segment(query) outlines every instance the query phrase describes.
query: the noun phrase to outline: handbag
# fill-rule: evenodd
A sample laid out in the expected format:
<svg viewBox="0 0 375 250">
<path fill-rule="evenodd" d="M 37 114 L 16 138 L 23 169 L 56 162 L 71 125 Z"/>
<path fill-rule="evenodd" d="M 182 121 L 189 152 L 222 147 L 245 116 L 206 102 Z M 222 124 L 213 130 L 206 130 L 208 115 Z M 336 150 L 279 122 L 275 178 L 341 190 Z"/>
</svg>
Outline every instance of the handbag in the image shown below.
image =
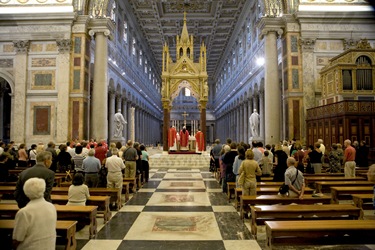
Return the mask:
<svg viewBox="0 0 375 250">
<path fill-rule="evenodd" d="M 286 194 L 289 190 L 289 185 L 287 185 L 284 183 L 280 186 L 279 191 L 279 193 L 282 194 Z M 293 185 L 297 178 L 298 174 L 298 169 L 296 169 L 297 171 L 296 176 L 293 182 L 292 181 L 292 185 Z"/>
</svg>

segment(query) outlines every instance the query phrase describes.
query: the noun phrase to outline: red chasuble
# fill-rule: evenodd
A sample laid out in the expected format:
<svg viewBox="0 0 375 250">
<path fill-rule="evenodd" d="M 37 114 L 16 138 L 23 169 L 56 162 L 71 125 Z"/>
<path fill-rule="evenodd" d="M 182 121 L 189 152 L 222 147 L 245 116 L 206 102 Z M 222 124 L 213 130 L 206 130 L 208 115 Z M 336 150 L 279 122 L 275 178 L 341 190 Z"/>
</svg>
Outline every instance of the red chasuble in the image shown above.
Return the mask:
<svg viewBox="0 0 375 250">
<path fill-rule="evenodd" d="M 196 140 L 196 143 L 198 151 L 203 151 L 204 149 L 204 137 L 203 132 L 199 131 L 198 131 L 195 136 Z"/>
<path fill-rule="evenodd" d="M 189 139 L 189 133 L 186 129 L 184 133 L 184 130 L 181 130 L 180 133 L 180 146 L 183 147 L 188 147 Z"/>
<path fill-rule="evenodd" d="M 175 143 L 176 137 L 177 137 L 176 134 L 176 130 L 173 126 L 172 128 L 170 128 L 168 136 L 168 145 L 169 147 L 173 147 Z"/>
</svg>

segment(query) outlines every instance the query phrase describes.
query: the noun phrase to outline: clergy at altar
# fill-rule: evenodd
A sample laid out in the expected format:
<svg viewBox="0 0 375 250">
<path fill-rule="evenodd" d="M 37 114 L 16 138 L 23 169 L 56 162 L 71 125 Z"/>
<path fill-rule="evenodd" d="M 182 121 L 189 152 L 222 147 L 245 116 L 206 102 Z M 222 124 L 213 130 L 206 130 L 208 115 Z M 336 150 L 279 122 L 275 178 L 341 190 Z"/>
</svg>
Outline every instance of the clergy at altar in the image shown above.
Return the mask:
<svg viewBox="0 0 375 250">
<path fill-rule="evenodd" d="M 204 136 L 203 132 L 201 132 L 198 128 L 198 132 L 197 130 L 195 137 L 196 141 L 196 152 L 201 154 L 204 149 Z"/>
<path fill-rule="evenodd" d="M 169 150 L 172 151 L 176 151 L 177 149 L 177 134 L 175 126 L 172 126 L 169 131 L 168 136 L 168 142 Z"/>
<path fill-rule="evenodd" d="M 188 151 L 189 149 L 189 132 L 187 131 L 185 125 L 182 130 L 180 132 L 180 150 L 183 151 Z"/>
</svg>

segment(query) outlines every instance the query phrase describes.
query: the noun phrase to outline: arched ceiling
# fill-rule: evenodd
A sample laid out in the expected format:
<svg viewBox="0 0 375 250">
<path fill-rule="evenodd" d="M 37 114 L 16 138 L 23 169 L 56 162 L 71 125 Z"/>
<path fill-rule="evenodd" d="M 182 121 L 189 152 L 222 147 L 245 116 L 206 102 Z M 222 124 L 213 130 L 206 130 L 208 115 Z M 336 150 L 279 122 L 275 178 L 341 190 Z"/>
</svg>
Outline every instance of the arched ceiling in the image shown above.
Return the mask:
<svg viewBox="0 0 375 250">
<path fill-rule="evenodd" d="M 175 54 L 176 36 L 181 34 L 183 23 L 183 13 L 186 8 L 187 14 L 187 22 L 189 35 L 194 35 L 194 47 L 195 61 L 198 61 L 199 53 L 199 48 L 203 40 L 207 47 L 207 70 L 209 77 L 213 76 L 222 58 L 233 31 L 235 27 L 246 0 L 149 0 L 129 0 L 136 18 L 151 49 L 154 57 L 158 64 L 162 65 L 162 47 L 165 41 L 170 46 L 170 50 L 173 60 L 175 60 Z"/>
</svg>

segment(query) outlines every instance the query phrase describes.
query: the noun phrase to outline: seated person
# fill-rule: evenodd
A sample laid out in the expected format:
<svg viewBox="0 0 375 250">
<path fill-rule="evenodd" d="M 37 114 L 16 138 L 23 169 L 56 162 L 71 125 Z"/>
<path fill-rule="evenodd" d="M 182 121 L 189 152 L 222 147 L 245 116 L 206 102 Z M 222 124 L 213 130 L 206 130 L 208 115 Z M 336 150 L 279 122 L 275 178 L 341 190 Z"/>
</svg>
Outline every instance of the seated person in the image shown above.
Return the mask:
<svg viewBox="0 0 375 250">
<path fill-rule="evenodd" d="M 73 178 L 72 185 L 70 185 L 68 193 L 68 201 L 67 205 L 84 206 L 85 206 L 86 202 L 86 201 L 90 196 L 88 186 L 84 184 L 84 178 L 82 174 L 83 173 L 76 173 Z"/>
<path fill-rule="evenodd" d="M 46 188 L 46 184 L 44 179 L 34 177 L 27 180 L 23 187 L 23 191 L 30 200 L 25 207 L 21 208 L 17 213 L 15 217 L 15 224 L 13 232 L 13 243 L 14 249 L 22 250 L 23 249 L 33 250 L 50 249 L 55 249 L 56 239 L 56 227 L 57 215 L 55 206 L 44 199 L 44 193 Z"/>
</svg>

